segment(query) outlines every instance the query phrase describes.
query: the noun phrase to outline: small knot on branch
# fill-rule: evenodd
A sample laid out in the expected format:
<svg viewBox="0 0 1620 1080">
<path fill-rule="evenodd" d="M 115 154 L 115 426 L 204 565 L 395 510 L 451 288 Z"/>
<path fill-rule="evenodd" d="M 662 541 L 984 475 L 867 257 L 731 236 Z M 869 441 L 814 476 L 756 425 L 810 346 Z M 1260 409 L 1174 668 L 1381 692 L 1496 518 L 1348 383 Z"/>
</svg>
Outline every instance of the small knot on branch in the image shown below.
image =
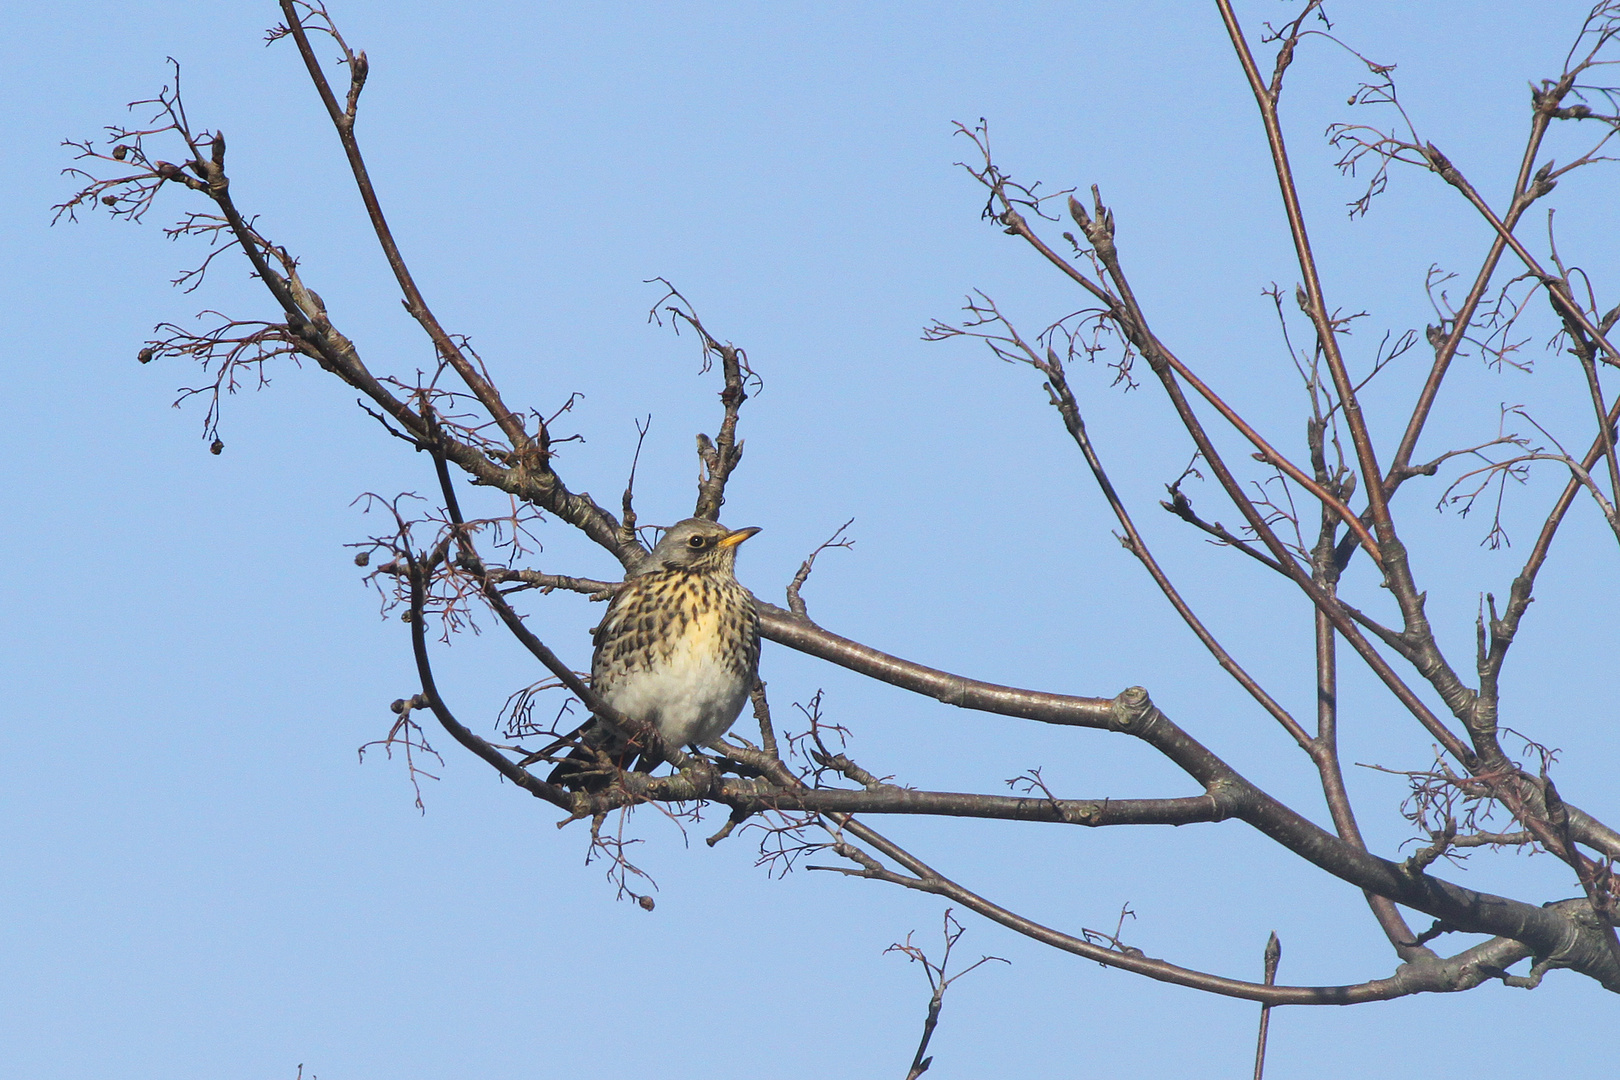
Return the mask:
<svg viewBox="0 0 1620 1080">
<path fill-rule="evenodd" d="M 1147 690 L 1140 686 L 1132 686 L 1123 691 L 1113 700 L 1110 712 L 1110 726 L 1113 730 L 1124 731 L 1133 731 L 1143 726 L 1150 714 L 1156 711 Z"/>
</svg>

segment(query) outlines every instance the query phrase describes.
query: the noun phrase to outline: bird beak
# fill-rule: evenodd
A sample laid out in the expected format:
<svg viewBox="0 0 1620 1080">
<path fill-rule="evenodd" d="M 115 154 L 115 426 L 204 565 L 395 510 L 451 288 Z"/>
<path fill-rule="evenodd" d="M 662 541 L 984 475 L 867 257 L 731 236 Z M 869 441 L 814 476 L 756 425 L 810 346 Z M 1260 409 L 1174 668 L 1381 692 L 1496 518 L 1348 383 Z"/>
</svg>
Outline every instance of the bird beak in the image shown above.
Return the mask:
<svg viewBox="0 0 1620 1080">
<path fill-rule="evenodd" d="M 722 548 L 733 548 L 762 530 L 758 527 L 749 527 L 731 532 L 718 542 L 718 546 Z"/>
</svg>

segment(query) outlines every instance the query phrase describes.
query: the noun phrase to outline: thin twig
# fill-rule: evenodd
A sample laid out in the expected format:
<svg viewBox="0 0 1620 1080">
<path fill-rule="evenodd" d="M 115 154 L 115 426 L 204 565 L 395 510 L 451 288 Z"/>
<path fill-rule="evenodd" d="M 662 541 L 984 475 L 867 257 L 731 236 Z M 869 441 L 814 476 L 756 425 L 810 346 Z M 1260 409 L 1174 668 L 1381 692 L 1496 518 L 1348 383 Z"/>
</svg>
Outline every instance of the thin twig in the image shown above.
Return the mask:
<svg viewBox="0 0 1620 1080">
<path fill-rule="evenodd" d="M 1271 1005 L 1262 1002 L 1261 1006 L 1254 1076 L 1254 1080 L 1263 1080 L 1263 1073 L 1268 1037 Z M 1281 953 L 1280 942 L 1274 930 L 1270 935 L 1264 951 L 1264 983 L 1269 986 L 1274 984 Z"/>
</svg>

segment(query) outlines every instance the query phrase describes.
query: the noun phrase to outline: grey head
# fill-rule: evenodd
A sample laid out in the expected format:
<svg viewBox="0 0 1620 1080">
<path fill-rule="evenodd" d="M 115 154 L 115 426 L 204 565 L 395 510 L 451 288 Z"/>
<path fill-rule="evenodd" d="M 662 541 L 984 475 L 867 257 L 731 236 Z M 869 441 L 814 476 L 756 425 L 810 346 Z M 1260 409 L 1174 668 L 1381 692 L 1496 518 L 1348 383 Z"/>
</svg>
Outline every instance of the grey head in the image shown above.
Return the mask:
<svg viewBox="0 0 1620 1080">
<path fill-rule="evenodd" d="M 650 554 L 637 569 L 637 575 L 664 569 L 681 568 L 704 572 L 731 571 L 735 561 L 737 546 L 761 530 L 757 527 L 732 530 L 716 522 L 697 518 L 690 518 L 679 522 L 665 532 Z"/>
</svg>

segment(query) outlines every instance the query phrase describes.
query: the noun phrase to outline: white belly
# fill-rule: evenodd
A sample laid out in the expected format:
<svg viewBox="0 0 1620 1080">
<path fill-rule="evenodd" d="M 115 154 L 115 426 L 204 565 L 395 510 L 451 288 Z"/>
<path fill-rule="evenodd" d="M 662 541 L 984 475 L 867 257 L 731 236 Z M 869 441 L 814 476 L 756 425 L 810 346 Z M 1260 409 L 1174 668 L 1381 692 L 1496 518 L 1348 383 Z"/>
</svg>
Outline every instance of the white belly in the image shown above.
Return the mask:
<svg viewBox="0 0 1620 1080">
<path fill-rule="evenodd" d="M 714 641 L 714 635 L 693 626 L 694 632 L 685 635 L 667 652 L 634 669 L 618 674 L 600 692 L 608 703 L 629 716 L 653 723 L 665 740 L 677 747 L 693 744 L 704 745 L 722 736 L 733 724 L 748 697 L 749 686 L 734 668 L 724 663 L 714 649 L 701 644 Z M 704 619 L 718 618 L 711 612 Z"/>
</svg>

